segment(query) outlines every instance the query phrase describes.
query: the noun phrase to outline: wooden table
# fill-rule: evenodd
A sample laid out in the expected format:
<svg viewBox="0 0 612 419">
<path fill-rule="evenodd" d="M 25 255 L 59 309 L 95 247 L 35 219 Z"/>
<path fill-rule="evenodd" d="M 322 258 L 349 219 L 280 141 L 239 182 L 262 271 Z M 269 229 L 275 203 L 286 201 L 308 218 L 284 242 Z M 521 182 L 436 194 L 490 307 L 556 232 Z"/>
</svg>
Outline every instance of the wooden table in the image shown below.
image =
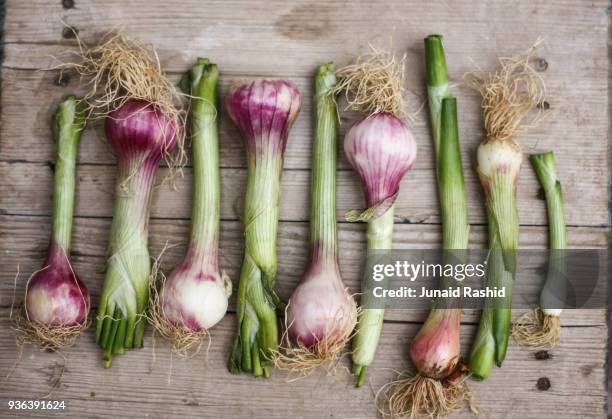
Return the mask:
<svg viewBox="0 0 612 419">
<path fill-rule="evenodd" d="M 407 55 L 407 87 L 411 110 L 416 110 L 425 99 L 422 37 L 435 32 L 444 34 L 450 75 L 457 82 L 468 70 L 494 68 L 497 55 L 509 55 L 525 49 L 542 36 L 538 66 L 548 85 L 549 118 L 519 138 L 526 152 L 554 149 L 565 194 L 570 247 L 606 248 L 609 231 L 608 196 L 608 75 L 607 38 L 609 14 L 608 1 L 563 0 L 475 1 L 466 0 L 442 1 L 426 6 L 418 0 L 368 1 L 212 1 L 108 0 L 103 3 L 83 0 L 7 0 L 4 30 L 5 59 L 2 65 L 2 117 L 0 155 L 0 375 L 4 377 L 15 367 L 9 378 L 0 385 L 0 416 L 7 416 L 6 399 L 41 398 L 67 400 L 69 417 L 162 417 L 376 417 L 372 392 L 408 365 L 408 345 L 427 313 L 420 311 L 389 311 L 376 360 L 369 373 L 370 385 L 360 389 L 352 388 L 353 379 L 343 372 L 331 378 L 321 374 L 289 384 L 280 372 L 268 380 L 228 374 L 225 365 L 235 324 L 234 302 L 227 317 L 213 330 L 210 350 L 188 361 L 172 358 L 165 343 L 145 337 L 145 348 L 116 358 L 110 371 L 102 368 L 102 356 L 89 329 L 63 357 L 26 347 L 18 363 L 13 331 L 8 318 L 14 295 L 14 278 L 19 266 L 16 294 L 19 303 L 28 276 L 41 265 L 47 246 L 52 198 L 52 145 L 49 118 L 60 97 L 80 90 L 76 78 L 65 78 L 58 84 L 56 71 L 41 71 L 56 63 L 51 57 L 76 46 L 61 22 L 76 28 L 84 42 L 94 42 L 102 32 L 118 28 L 155 46 L 164 69 L 174 81 L 200 56 L 207 56 L 220 66 L 223 94 L 233 79 L 253 77 L 284 77 L 295 81 L 303 93 L 304 106 L 290 137 L 286 155 L 279 235 L 278 291 L 285 299 L 298 282 L 306 261 L 309 168 L 311 153 L 312 75 L 317 64 L 332 60 L 342 66 L 367 49 L 369 41 Z M 549 360 L 535 360 L 534 351 L 521 349 L 512 341 L 503 370 L 495 369 L 489 381 L 471 384 L 483 412 L 491 417 L 600 417 L 605 415 L 606 393 L 605 374 L 607 331 L 605 310 L 575 310 L 563 314 L 562 342 Z M 79 152 L 77 198 L 72 258 L 97 303 L 103 278 L 105 251 L 112 212 L 115 162 L 98 123 L 85 131 Z M 413 125 L 419 148 L 418 162 L 402 183 L 396 211 L 395 244 L 398 248 L 436 248 L 440 246 L 440 221 L 427 112 L 420 111 Z M 223 112 L 220 118 L 222 179 L 223 183 L 221 265 L 236 280 L 243 246 L 240 222 L 246 176 L 244 150 L 234 127 Z M 182 258 L 189 228 L 191 171 L 188 166 L 176 192 L 164 184 L 155 193 L 150 226 L 150 253 L 157 254 L 167 241 L 179 245 L 166 252 L 165 265 L 170 268 Z M 481 191 L 472 168 L 474 151 L 483 135 L 478 95 L 458 87 L 461 138 L 469 204 L 472 246 L 483 247 L 487 239 Z M 520 247 L 543 248 L 547 243 L 547 222 L 538 184 L 528 163 L 521 170 L 518 200 L 521 224 Z M 341 269 L 349 286 L 356 290 L 365 244 L 364 225 L 340 224 Z M 363 206 L 363 198 L 355 176 L 341 155 L 338 176 L 338 220 L 347 210 Z M 461 339 L 467 356 L 479 313 L 465 311 Z M 550 389 L 540 392 L 535 385 L 542 376 L 550 379 Z M 356 116 L 347 113 L 342 119 L 343 133 Z"/>
</svg>

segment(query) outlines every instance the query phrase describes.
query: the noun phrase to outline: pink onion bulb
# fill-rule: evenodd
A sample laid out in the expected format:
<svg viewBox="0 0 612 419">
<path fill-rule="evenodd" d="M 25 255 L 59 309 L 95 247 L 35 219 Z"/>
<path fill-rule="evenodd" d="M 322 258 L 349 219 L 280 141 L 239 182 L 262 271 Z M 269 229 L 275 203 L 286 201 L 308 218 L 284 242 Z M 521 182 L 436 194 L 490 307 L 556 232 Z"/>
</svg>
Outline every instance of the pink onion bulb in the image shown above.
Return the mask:
<svg viewBox="0 0 612 419">
<path fill-rule="evenodd" d="M 217 270 L 208 270 L 196 261 L 190 260 L 189 253 L 183 263 L 173 271 L 163 287 L 161 298 L 163 312 L 167 319 L 177 327 L 186 328 L 195 332 L 205 331 L 217 324 L 226 314 L 229 296 L 231 295 L 231 283 L 230 279 L 219 274 Z"/>
<path fill-rule="evenodd" d="M 25 306 L 29 320 L 48 326 L 75 326 L 84 323 L 88 313 L 90 301 L 88 290 L 75 272 L 62 248 L 52 243 L 49 248 L 49 253 L 43 268 L 32 277 L 28 284 Z"/>
<path fill-rule="evenodd" d="M 355 301 L 349 294 L 343 283 L 337 263 L 331 263 L 315 258 L 309 264 L 302 281 L 292 294 L 291 300 L 288 310 L 288 322 L 289 332 L 292 339 L 307 347 L 311 347 L 317 343 L 326 340 L 333 342 L 343 343 L 351 334 L 357 319 L 357 310 Z"/>
<path fill-rule="evenodd" d="M 376 208 L 375 214 L 382 214 L 393 205 L 398 193 L 400 181 L 413 164 L 416 158 L 417 149 L 416 142 L 408 126 L 397 117 L 388 113 L 378 113 L 366 117 L 352 126 L 345 136 L 344 147 L 345 153 L 351 165 L 358 175 L 365 193 L 368 208 Z"/>
<path fill-rule="evenodd" d="M 106 135 L 119 160 L 136 157 L 147 157 L 147 165 L 156 170 L 159 162 L 163 154 L 173 149 L 177 141 L 177 129 L 174 121 L 153 105 L 144 101 L 129 101 L 109 114 L 105 120 Z"/>
<path fill-rule="evenodd" d="M 410 355 L 413 362 L 420 374 L 430 378 L 441 380 L 449 376 L 455 369 L 459 361 L 460 347 L 460 321 L 461 311 L 456 309 L 440 309 L 432 311 L 423 326 L 413 340 L 410 347 Z"/>
</svg>

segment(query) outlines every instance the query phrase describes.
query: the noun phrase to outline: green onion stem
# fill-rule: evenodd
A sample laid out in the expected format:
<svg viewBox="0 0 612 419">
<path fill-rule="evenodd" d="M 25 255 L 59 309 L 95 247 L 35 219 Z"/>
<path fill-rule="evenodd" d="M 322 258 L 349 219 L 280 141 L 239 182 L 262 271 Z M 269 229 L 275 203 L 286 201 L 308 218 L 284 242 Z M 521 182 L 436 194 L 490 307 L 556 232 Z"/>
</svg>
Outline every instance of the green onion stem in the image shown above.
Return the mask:
<svg viewBox="0 0 612 419">
<path fill-rule="evenodd" d="M 547 298 L 551 297 L 556 299 L 557 306 L 559 300 L 558 295 L 566 291 L 565 287 L 566 259 L 563 251 L 567 246 L 567 235 L 564 214 L 564 207 L 562 189 L 556 173 L 556 166 L 553 151 L 531 155 L 530 160 L 545 194 L 549 227 L 549 246 L 552 251 L 549 260 L 546 283 L 543 288 L 540 299 L 540 305 L 544 314 L 558 316 L 562 313 L 560 309 L 554 309 L 547 305 Z M 553 294 L 546 292 L 547 288 L 553 289 Z"/>
<path fill-rule="evenodd" d="M 430 35 L 425 38 L 426 70 L 427 79 L 428 101 L 430 113 L 430 122 L 434 140 L 434 144 L 436 152 L 436 159 L 438 159 L 438 149 L 440 148 L 442 99 L 451 96 L 448 81 L 448 75 L 442 39 L 442 35 Z"/>
<path fill-rule="evenodd" d="M 516 250 L 518 246 L 519 225 L 516 204 L 516 179 L 502 171 L 495 171 L 488 180 L 486 202 L 488 221 L 489 248 L 490 252 L 486 273 L 488 287 L 505 288 L 505 298 L 501 301 L 498 297 L 495 302 L 487 300 L 483 309 L 481 320 L 473 346 L 470 363 L 471 374 L 478 379 L 484 379 L 488 377 L 491 371 L 493 362 L 500 368 L 504 360 L 510 335 L 512 290 L 516 269 Z"/>
<path fill-rule="evenodd" d="M 315 79 L 315 131 L 311 187 L 310 232 L 310 243 L 313 251 L 330 263 L 337 264 L 337 248 L 336 201 L 336 170 L 338 135 L 338 125 L 337 108 L 333 89 L 336 84 L 335 67 L 334 63 L 328 63 L 318 67 Z"/>
<path fill-rule="evenodd" d="M 357 386 L 359 387 L 365 383 L 365 379 L 368 366 L 373 362 L 382 329 L 384 317 L 384 309 L 362 309 L 359 314 L 357 328 L 355 336 L 353 340 L 353 351 L 352 355 L 353 363 L 353 373 L 357 378 Z M 394 206 L 391 206 L 385 213 L 378 217 L 369 221 L 367 231 L 367 250 L 388 250 L 392 249 L 392 237 L 394 222 Z"/>
<path fill-rule="evenodd" d="M 196 65 L 192 68 L 189 74 L 191 82 L 190 90 L 192 98 L 191 104 L 193 163 L 193 187 L 192 222 L 189 257 L 193 258 L 193 262 L 210 268 L 207 272 L 218 272 L 218 249 L 220 214 L 220 184 L 219 151 L 216 102 L 217 98 L 218 72 L 217 66 L 205 58 L 198 58 Z"/>
<path fill-rule="evenodd" d="M 53 215 L 52 222 L 52 241 L 61 247 L 68 255 L 70 250 L 73 219 L 75 187 L 75 174 L 78 145 L 86 122 L 85 113 L 85 103 L 71 94 L 58 107 L 53 118 L 53 128 L 55 143 L 55 153 L 56 157 L 54 171 Z"/>
<path fill-rule="evenodd" d="M 278 325 L 277 310 L 282 311 L 285 306 L 273 290 L 277 269 L 276 242 L 279 212 L 279 199 L 283 161 L 282 154 L 277 152 L 247 153 L 247 182 L 244 217 L 245 239 L 245 253 L 242 265 L 237 297 L 238 333 L 234 342 L 228 365 L 231 373 L 250 372 L 257 376 L 269 376 L 269 367 L 271 363 L 271 351 L 278 349 Z"/>
<path fill-rule="evenodd" d="M 430 111 L 430 118 L 436 153 L 436 170 L 438 182 L 439 198 L 442 220 L 442 246 L 445 251 L 443 255 L 446 263 L 465 263 L 466 255 L 463 250 L 467 249 L 469 240 L 469 226 L 467 212 L 467 202 L 465 190 L 463 169 L 460 149 L 456 98 L 452 96 L 448 87 L 448 77 L 441 35 L 430 35 L 425 40 L 428 94 Z M 461 310 L 459 304 L 453 308 L 446 308 L 451 301 L 444 299 L 435 301 L 423 328 L 441 321 L 447 316 L 460 315 Z M 443 283 L 440 287 L 455 286 L 459 283 L 452 278 L 442 278 Z M 454 251 L 448 254 L 447 250 Z"/>
<path fill-rule="evenodd" d="M 550 226 L 549 230 L 550 238 L 550 249 L 566 249 L 567 245 L 566 228 L 564 217 L 564 207 L 562 189 L 556 173 L 556 166 L 553 151 L 544 153 L 531 155 L 530 160 L 540 183 L 544 190 L 547 206 L 547 213 Z"/>
<path fill-rule="evenodd" d="M 145 311 L 148 300 L 149 279 L 151 271 L 151 264 L 148 248 L 148 214 L 155 171 L 143 165 L 136 159 L 121 159 L 118 164 L 115 206 L 108 250 L 109 258 L 107 262 L 105 280 L 98 313 L 96 332 L 97 343 L 104 349 L 104 365 L 107 369 L 111 364 L 112 356 L 122 354 L 125 349 L 142 347 L 146 322 Z"/>
</svg>

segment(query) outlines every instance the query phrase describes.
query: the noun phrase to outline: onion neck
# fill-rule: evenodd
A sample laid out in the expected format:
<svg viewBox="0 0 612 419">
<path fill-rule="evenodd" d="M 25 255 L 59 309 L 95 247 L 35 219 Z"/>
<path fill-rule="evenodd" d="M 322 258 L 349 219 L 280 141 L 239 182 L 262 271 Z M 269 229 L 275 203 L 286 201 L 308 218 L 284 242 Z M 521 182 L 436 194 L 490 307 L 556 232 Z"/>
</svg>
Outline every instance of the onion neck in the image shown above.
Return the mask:
<svg viewBox="0 0 612 419">
<path fill-rule="evenodd" d="M 279 200 L 283 162 L 281 153 L 274 151 L 270 153 L 255 152 L 248 155 L 247 160 L 247 182 L 244 217 L 245 233 L 245 243 L 246 251 L 263 272 L 269 276 L 274 276 L 277 270 L 276 249 L 276 242 L 279 213 Z"/>
<path fill-rule="evenodd" d="M 337 264 L 337 254 L 338 250 L 337 239 L 336 206 L 336 170 L 338 138 L 338 129 L 337 108 L 332 89 L 337 81 L 334 73 L 335 67 L 333 63 L 329 63 L 318 68 L 315 80 L 315 135 L 313 149 L 313 162 L 311 183 L 310 236 L 311 255 L 316 255 L 320 258 Z"/>
<path fill-rule="evenodd" d="M 373 362 L 382 330 L 385 309 L 363 309 L 359 314 L 357 327 L 355 336 L 352 343 L 353 349 L 352 357 L 353 361 L 353 373 L 357 378 L 357 387 L 361 386 L 365 383 L 368 366 Z M 368 223 L 367 236 L 367 250 L 392 250 L 392 235 L 394 223 L 394 206 L 392 205 L 387 211 L 378 217 L 370 220 Z"/>
<path fill-rule="evenodd" d="M 367 235 L 367 250 L 392 250 L 392 237 L 394 222 L 394 204 L 387 211 L 378 217 L 373 219 L 368 222 Z"/>
<path fill-rule="evenodd" d="M 109 245 L 109 254 L 111 255 L 124 250 L 134 244 L 146 248 L 148 235 L 148 220 L 151 201 L 151 192 L 160 158 L 147 159 L 143 161 L 137 158 L 124 158 L 119 160 L 118 165 L 116 185 L 116 198 Z"/>
<path fill-rule="evenodd" d="M 60 104 L 54 116 L 54 133 L 56 148 L 53 203 L 52 228 L 52 241 L 69 253 L 71 244 L 71 236 L 73 219 L 75 192 L 75 170 L 78 146 L 82 131 L 86 125 L 81 104 L 73 95 Z"/>
<path fill-rule="evenodd" d="M 213 272 L 218 272 L 218 250 L 220 215 L 220 184 L 219 151 L 217 120 L 217 111 L 216 107 L 218 72 L 216 65 L 210 64 L 208 60 L 200 58 L 191 72 L 192 116 L 193 184 L 192 223 L 189 250 L 191 261 L 209 269 Z"/>
<path fill-rule="evenodd" d="M 519 228 L 518 212 L 516 206 L 516 177 L 500 171 L 495 171 L 492 175 L 485 180 L 482 180 L 485 191 L 485 202 L 487 210 L 488 222 L 489 249 L 502 249 L 497 251 L 502 253 L 504 265 L 506 270 L 512 273 L 516 272 L 516 249 L 518 248 Z"/>
</svg>

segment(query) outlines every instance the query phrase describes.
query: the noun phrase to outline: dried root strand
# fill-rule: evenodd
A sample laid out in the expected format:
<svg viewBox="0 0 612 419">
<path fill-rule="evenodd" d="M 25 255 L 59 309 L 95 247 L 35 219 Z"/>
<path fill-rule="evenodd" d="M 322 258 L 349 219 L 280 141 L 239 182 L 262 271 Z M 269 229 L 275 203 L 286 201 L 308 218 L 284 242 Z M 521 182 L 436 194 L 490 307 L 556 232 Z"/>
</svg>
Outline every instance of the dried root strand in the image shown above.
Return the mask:
<svg viewBox="0 0 612 419">
<path fill-rule="evenodd" d="M 487 137 L 499 140 L 508 140 L 514 135 L 536 125 L 543 115 L 541 106 L 544 102 L 546 90 L 543 78 L 531 64 L 537 46 L 537 42 L 532 48 L 514 57 L 498 59 L 501 67 L 495 72 L 484 75 L 469 74 L 466 78 L 467 85 L 480 93 L 482 97 L 482 107 L 484 115 L 484 123 Z M 535 117 L 527 123 L 523 122 L 528 113 L 535 108 L 539 109 Z"/>
<path fill-rule="evenodd" d="M 283 343 L 278 350 L 272 351 L 272 359 L 276 368 L 287 373 L 294 380 L 306 377 L 319 367 L 323 367 L 329 375 L 335 375 L 340 366 L 340 362 L 347 353 L 346 348 L 347 339 L 324 339 L 316 342 L 315 346 L 309 347 L 291 342 L 289 338 L 284 338 Z"/>
<path fill-rule="evenodd" d="M 370 45 L 371 50 L 369 54 L 358 57 L 355 63 L 338 70 L 337 75 L 340 80 L 335 88 L 336 93 L 344 92 L 348 103 L 348 107 L 359 111 L 367 115 L 379 113 L 388 113 L 398 116 L 403 116 L 405 111 L 404 90 L 404 80 L 405 70 L 404 66 L 406 55 L 398 60 L 392 53 L 374 48 Z"/>
<path fill-rule="evenodd" d="M 90 322 L 88 319 L 82 324 L 70 326 L 49 326 L 29 319 L 24 305 L 21 309 L 17 310 L 14 317 L 15 329 L 17 332 L 16 343 L 19 348 L 29 344 L 37 346 L 42 350 L 49 350 L 55 352 L 73 346 L 78 336 L 89 326 Z"/>
<path fill-rule="evenodd" d="M 561 329 L 560 318 L 556 316 L 545 315 L 540 308 L 525 313 L 513 323 L 512 330 L 512 335 L 519 345 L 529 347 L 536 349 L 552 349 L 559 343 L 560 339 Z"/>
<path fill-rule="evenodd" d="M 475 415 L 478 411 L 473 400 L 472 394 L 467 382 L 467 375 L 441 381 L 423 376 L 419 374 L 408 376 L 404 375 L 404 377 L 388 383 L 379 389 L 375 397 L 375 402 L 380 415 L 385 418 L 438 418 L 446 416 L 461 409 L 466 402 L 471 410 Z"/>
<path fill-rule="evenodd" d="M 166 277 L 160 268 L 160 264 L 161 258 L 168 246 L 165 246 L 158 258 L 153 263 L 150 279 L 149 302 L 149 308 L 147 316 L 148 322 L 152 325 L 154 332 L 160 335 L 170 343 L 172 353 L 182 358 L 187 359 L 194 357 L 199 353 L 203 346 L 204 338 L 208 337 L 207 353 L 210 347 L 211 341 L 209 333 L 205 330 L 199 331 L 195 331 L 185 326 L 178 325 L 168 319 L 164 312 L 162 303 L 160 293 L 166 282 Z"/>
<path fill-rule="evenodd" d="M 320 367 L 324 368 L 328 375 L 335 375 L 342 366 L 341 361 L 349 353 L 346 349 L 346 345 L 353 338 L 353 332 L 333 338 L 319 340 L 312 346 L 308 347 L 300 343 L 293 342 L 289 335 L 290 325 L 287 324 L 287 312 L 290 302 L 285 309 L 285 330 L 281 339 L 281 343 L 278 350 L 273 350 L 271 354 L 271 358 L 276 368 L 287 373 L 291 382 L 308 376 L 314 371 Z M 339 314 L 337 323 L 341 323 L 344 319 L 343 315 Z M 327 337 L 333 333 L 326 333 Z"/>
<path fill-rule="evenodd" d="M 76 63 L 63 63 L 56 67 L 62 70 L 75 70 L 87 86 L 87 92 L 83 98 L 89 106 L 89 119 L 101 119 L 130 100 L 139 100 L 146 101 L 161 111 L 172 120 L 178 130 L 177 135 L 178 152 L 173 155 L 164 156 L 170 168 L 182 167 L 187 159 L 184 151 L 186 111 L 182 107 L 184 96 L 167 78 L 161 68 L 158 56 L 152 47 L 130 38 L 121 32 L 107 34 L 98 45 L 90 47 L 84 44 L 75 33 L 79 49 Z"/>
</svg>

